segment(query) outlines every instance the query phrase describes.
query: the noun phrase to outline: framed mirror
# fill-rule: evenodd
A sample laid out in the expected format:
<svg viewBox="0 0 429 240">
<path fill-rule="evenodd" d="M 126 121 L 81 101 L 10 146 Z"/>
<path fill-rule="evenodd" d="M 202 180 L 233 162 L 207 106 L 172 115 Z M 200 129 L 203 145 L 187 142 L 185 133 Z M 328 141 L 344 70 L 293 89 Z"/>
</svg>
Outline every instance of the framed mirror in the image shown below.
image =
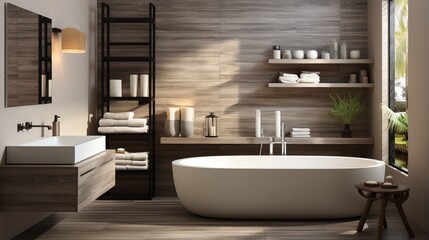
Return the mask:
<svg viewBox="0 0 429 240">
<path fill-rule="evenodd" d="M 45 104 L 52 102 L 52 52 L 52 21 L 48 18 L 6 2 L 5 7 L 5 67 L 5 103 L 6 107 L 24 106 L 28 105 Z"/>
</svg>

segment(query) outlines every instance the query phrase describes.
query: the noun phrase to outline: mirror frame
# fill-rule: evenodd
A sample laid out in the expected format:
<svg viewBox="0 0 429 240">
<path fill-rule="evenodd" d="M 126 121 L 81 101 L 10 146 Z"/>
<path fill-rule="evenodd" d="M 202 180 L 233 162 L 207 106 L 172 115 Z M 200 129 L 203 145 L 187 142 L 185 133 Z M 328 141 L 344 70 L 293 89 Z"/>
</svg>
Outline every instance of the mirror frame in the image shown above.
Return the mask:
<svg viewBox="0 0 429 240">
<path fill-rule="evenodd" d="M 23 8 L 10 3 L 5 3 L 5 107 L 13 107 L 52 103 L 52 96 L 51 92 L 52 88 L 52 20 L 46 17 Z M 34 66 L 33 64 L 20 66 L 18 60 L 27 57 L 24 55 L 33 52 L 37 52 L 37 68 L 36 73 L 28 71 L 23 72 L 19 69 Z M 23 90 L 24 94 L 20 92 L 20 75 L 24 76 L 29 73 L 32 76 L 37 74 L 36 80 L 37 90 Z M 35 34 L 32 32 L 32 38 L 21 38 L 18 34 L 27 34 L 25 27 L 31 24 L 38 26 L 36 39 L 34 39 Z M 34 14 L 38 22 L 34 22 L 30 23 L 23 21 L 20 27 L 19 10 L 26 14 Z M 20 43 L 25 46 L 31 40 L 36 40 L 37 42 L 31 42 L 30 46 L 37 45 L 38 50 L 31 49 L 26 53 L 20 55 Z M 16 79 L 10 79 L 10 72 L 12 68 L 16 73 Z M 12 9 L 18 12 L 16 16 L 16 21 L 11 17 L 12 13 Z M 12 85 L 16 85 L 16 93 L 9 89 Z M 14 32 L 10 30 L 16 27 L 16 34 L 11 38 Z M 33 61 L 35 56 L 31 55 L 28 62 Z M 10 60 L 14 55 L 16 59 L 16 63 Z M 31 77 L 29 77 L 26 82 L 32 82 Z M 13 47 L 17 48 L 13 55 Z M 25 99 L 25 94 L 28 94 L 27 99 Z M 22 26 L 25 29 L 21 30 Z"/>
</svg>

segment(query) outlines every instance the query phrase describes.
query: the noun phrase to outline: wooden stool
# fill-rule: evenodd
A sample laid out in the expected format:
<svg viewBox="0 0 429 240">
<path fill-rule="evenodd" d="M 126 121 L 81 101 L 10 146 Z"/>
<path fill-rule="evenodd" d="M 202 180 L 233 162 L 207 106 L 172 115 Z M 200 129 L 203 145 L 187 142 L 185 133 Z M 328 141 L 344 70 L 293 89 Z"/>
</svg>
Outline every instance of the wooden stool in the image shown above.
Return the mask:
<svg viewBox="0 0 429 240">
<path fill-rule="evenodd" d="M 380 240 L 382 231 L 382 225 L 387 229 L 387 224 L 385 215 L 387 204 L 389 200 L 395 204 L 400 216 L 403 223 L 410 237 L 414 237 L 414 234 L 406 218 L 404 211 L 402 207 L 402 203 L 408 199 L 409 195 L 410 188 L 404 185 L 400 185 L 396 188 L 384 188 L 379 186 L 373 187 L 365 186 L 365 184 L 361 183 L 354 186 L 358 189 L 359 194 L 366 198 L 367 202 L 360 220 L 358 225 L 356 229 L 357 232 L 361 232 L 366 220 L 371 207 L 374 201 L 381 199 L 381 205 L 379 214 L 378 223 L 377 239 Z"/>
</svg>

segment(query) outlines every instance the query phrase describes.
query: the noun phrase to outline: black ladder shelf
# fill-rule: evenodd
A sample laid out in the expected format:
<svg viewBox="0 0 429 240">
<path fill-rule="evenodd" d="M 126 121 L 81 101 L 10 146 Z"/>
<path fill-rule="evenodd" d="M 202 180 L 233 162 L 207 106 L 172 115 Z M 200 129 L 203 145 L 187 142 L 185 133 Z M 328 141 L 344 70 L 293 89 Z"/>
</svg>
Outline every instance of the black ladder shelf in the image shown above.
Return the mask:
<svg viewBox="0 0 429 240">
<path fill-rule="evenodd" d="M 115 187 L 102 196 L 101 199 L 152 199 L 155 192 L 155 116 L 155 13 L 156 9 L 154 4 L 149 3 L 149 16 L 141 18 L 116 18 L 110 16 L 110 6 L 103 2 L 101 5 L 101 96 L 101 115 L 110 111 L 112 101 L 137 101 L 139 105 L 148 105 L 148 119 L 149 129 L 147 133 L 129 134 L 106 134 L 106 148 L 126 147 L 124 146 L 116 146 L 111 142 L 118 141 L 140 141 L 148 142 L 147 146 L 140 146 L 149 152 L 148 170 L 142 171 L 116 171 L 116 183 Z M 136 62 L 144 67 L 148 63 L 149 87 L 149 97 L 132 97 L 128 96 L 120 97 L 109 97 L 110 87 L 111 65 L 117 62 Z M 137 41 L 133 42 L 127 41 L 111 41 L 111 24 L 147 24 L 149 29 L 147 33 L 148 37 L 142 41 Z M 144 46 L 148 48 L 148 53 L 144 56 L 111 56 L 111 48 L 120 46 Z M 147 192 L 139 188 L 147 188 Z M 140 184 L 135 183 L 140 181 Z"/>
</svg>

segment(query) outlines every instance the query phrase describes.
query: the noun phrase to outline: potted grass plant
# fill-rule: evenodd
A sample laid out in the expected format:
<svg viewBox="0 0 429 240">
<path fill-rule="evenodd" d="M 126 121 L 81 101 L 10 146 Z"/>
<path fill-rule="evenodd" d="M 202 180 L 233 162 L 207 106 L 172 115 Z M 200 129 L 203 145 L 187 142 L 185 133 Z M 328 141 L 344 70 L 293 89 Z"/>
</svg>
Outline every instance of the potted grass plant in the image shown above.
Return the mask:
<svg viewBox="0 0 429 240">
<path fill-rule="evenodd" d="M 342 137 L 347 138 L 352 138 L 352 132 L 350 128 L 350 125 L 357 116 L 365 110 L 366 104 L 360 92 L 358 94 L 354 94 L 350 93 L 346 95 L 342 95 L 336 94 L 335 96 L 329 95 L 333 101 L 333 106 L 330 110 L 330 113 L 344 124 L 344 129 L 342 133 Z"/>
</svg>

